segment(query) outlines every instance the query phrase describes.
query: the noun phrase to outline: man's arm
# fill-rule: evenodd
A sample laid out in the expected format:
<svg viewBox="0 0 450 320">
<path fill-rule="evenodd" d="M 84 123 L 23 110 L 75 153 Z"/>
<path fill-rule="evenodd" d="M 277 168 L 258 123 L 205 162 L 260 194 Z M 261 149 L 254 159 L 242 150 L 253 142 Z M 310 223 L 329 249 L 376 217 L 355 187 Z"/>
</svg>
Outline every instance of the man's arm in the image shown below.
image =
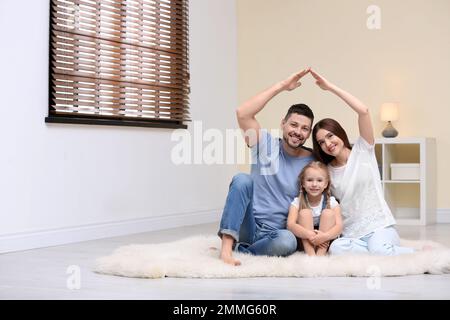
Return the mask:
<svg viewBox="0 0 450 320">
<path fill-rule="evenodd" d="M 236 113 L 238 123 L 241 129 L 243 130 L 246 142 L 249 147 L 256 145 L 259 140 L 259 135 L 260 125 L 255 117 L 258 112 L 260 112 L 271 99 L 283 91 L 289 91 L 293 90 L 301 85 L 299 79 L 309 72 L 309 68 L 307 68 L 291 75 L 291 76 L 284 80 L 273 85 L 245 102 L 237 108 Z"/>
</svg>

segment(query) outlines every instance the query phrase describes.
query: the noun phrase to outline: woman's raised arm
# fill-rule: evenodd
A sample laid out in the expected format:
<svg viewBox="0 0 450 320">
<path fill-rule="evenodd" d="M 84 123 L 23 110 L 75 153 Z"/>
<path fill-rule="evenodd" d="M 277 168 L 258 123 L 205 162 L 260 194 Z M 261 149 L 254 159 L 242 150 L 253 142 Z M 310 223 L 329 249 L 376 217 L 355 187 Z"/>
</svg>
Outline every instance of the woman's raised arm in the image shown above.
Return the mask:
<svg viewBox="0 0 450 320">
<path fill-rule="evenodd" d="M 343 100 L 356 112 L 358 113 L 358 117 L 359 133 L 369 144 L 374 145 L 374 136 L 372 124 L 370 115 L 368 107 L 358 99 L 349 93 L 343 90 L 330 82 L 316 72 L 311 69 L 310 72 L 315 79 L 317 84 L 321 89 L 329 91 L 335 94 Z"/>
</svg>

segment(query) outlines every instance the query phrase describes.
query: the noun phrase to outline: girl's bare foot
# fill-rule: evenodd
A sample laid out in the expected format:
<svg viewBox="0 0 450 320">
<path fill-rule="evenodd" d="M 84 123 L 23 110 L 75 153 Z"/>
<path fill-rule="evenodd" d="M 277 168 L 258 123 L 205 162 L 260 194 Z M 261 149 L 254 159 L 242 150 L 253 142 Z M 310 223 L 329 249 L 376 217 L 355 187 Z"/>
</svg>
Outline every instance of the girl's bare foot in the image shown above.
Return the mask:
<svg viewBox="0 0 450 320">
<path fill-rule="evenodd" d="M 316 256 L 316 253 L 314 252 L 306 252 L 305 250 L 305 253 L 309 256 Z"/>
<path fill-rule="evenodd" d="M 433 246 L 429 245 L 425 245 L 422 247 L 422 251 L 429 251 L 434 249 Z"/>
<path fill-rule="evenodd" d="M 325 242 L 323 243 L 317 247 L 317 250 L 316 255 L 319 256 L 326 256 L 327 254 L 328 249 L 329 245 L 329 242 Z"/>
<path fill-rule="evenodd" d="M 238 266 L 242 264 L 241 263 L 239 260 L 233 258 L 232 255 L 228 254 L 221 254 L 220 259 L 226 263 L 234 266 Z"/>
</svg>

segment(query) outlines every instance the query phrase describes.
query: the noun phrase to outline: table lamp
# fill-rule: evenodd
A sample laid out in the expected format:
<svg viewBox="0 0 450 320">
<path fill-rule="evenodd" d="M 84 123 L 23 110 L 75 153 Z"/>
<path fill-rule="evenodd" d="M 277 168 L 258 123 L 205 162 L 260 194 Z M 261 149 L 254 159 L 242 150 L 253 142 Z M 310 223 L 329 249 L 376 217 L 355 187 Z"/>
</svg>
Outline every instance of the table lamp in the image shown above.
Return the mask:
<svg viewBox="0 0 450 320">
<path fill-rule="evenodd" d="M 383 103 L 381 107 L 381 110 L 380 115 L 381 121 L 388 121 L 387 125 L 382 132 L 383 137 L 390 138 L 396 137 L 398 135 L 398 131 L 393 127 L 391 122 L 394 121 L 398 120 L 399 116 L 398 108 L 398 104 L 396 103 L 388 102 L 390 103 Z"/>
</svg>

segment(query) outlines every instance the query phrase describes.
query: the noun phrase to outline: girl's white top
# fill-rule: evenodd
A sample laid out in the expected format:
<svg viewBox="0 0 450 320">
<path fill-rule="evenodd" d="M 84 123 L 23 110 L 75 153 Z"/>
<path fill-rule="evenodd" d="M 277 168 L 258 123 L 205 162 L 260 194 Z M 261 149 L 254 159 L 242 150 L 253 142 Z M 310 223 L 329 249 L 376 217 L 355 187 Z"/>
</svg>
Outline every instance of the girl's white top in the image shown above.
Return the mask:
<svg viewBox="0 0 450 320">
<path fill-rule="evenodd" d="M 382 189 L 381 180 L 375 153 L 375 147 L 367 142 L 360 136 L 355 143 L 345 166 L 339 167 L 328 166 L 331 178 L 331 190 L 333 195 L 337 198 L 340 203 L 343 220 L 343 237 L 359 238 L 381 228 L 387 227 L 395 224 L 395 220 L 384 198 Z"/>
<path fill-rule="evenodd" d="M 322 206 L 324 198 L 324 195 L 322 194 L 319 204 L 317 206 L 313 206 L 309 205 L 312 211 L 312 213 L 314 225 L 318 225 L 320 221 L 320 217 L 322 212 Z M 339 205 L 336 200 L 332 195 L 330 198 L 330 208 L 332 209 Z M 299 198 L 295 197 L 293 201 L 290 204 L 298 209 L 299 207 Z"/>
</svg>

